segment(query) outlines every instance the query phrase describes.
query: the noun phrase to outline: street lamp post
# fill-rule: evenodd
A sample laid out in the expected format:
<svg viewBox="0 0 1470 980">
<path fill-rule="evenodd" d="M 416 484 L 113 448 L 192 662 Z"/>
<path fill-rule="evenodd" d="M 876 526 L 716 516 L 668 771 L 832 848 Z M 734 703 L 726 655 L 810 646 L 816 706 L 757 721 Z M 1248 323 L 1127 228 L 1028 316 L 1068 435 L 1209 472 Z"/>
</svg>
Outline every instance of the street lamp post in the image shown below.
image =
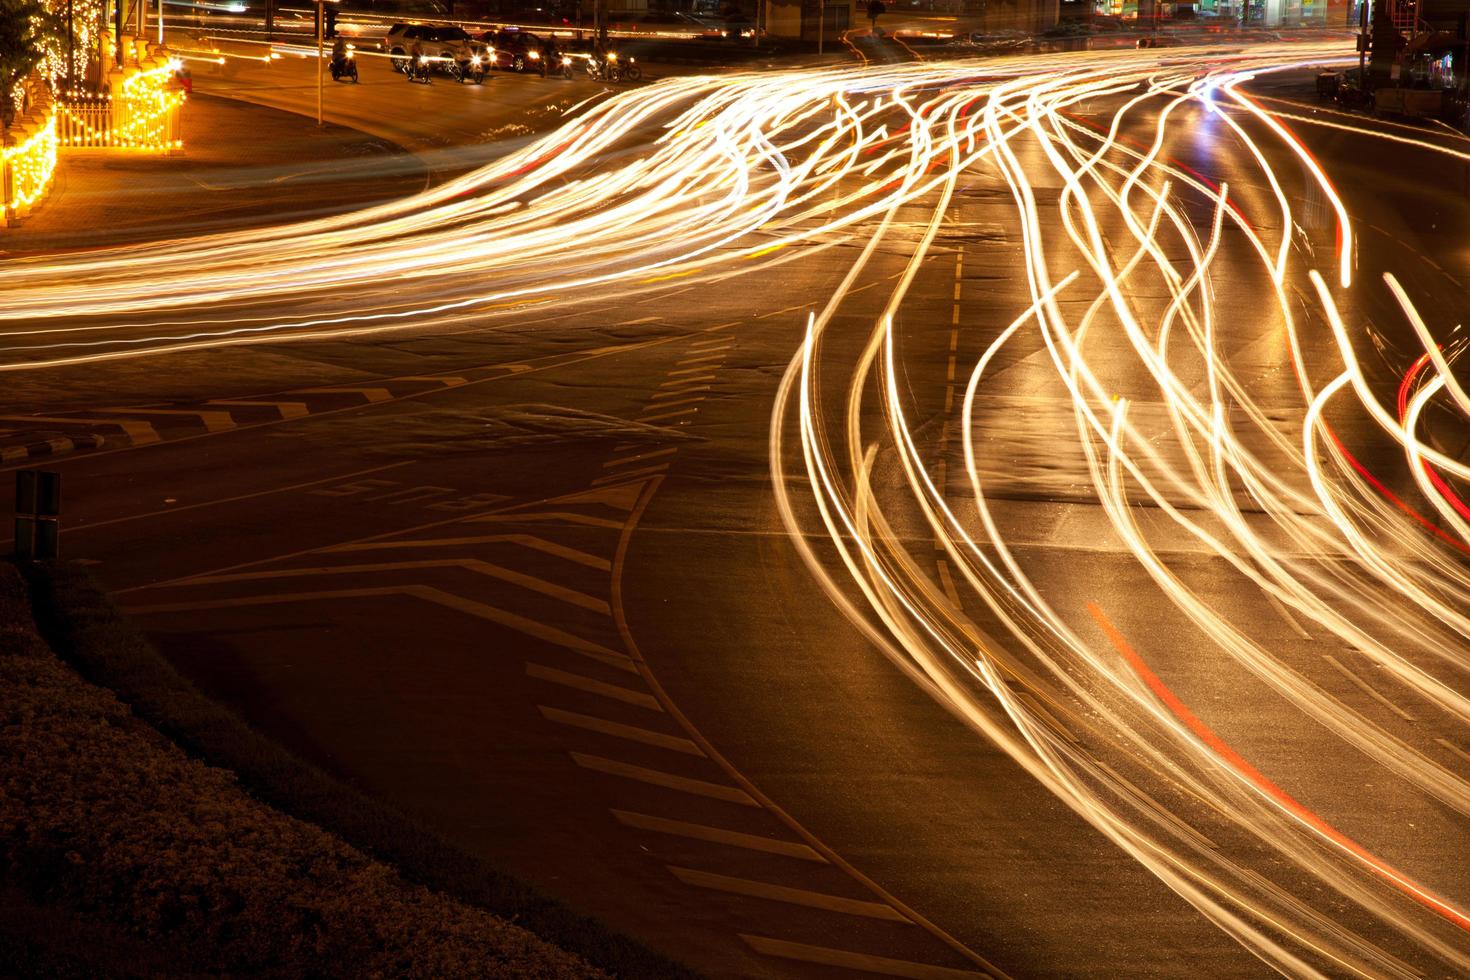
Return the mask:
<svg viewBox="0 0 1470 980">
<path fill-rule="evenodd" d="M 824 0 L 818 0 L 818 55 L 821 56 L 824 52 L 825 8 Z"/>
</svg>

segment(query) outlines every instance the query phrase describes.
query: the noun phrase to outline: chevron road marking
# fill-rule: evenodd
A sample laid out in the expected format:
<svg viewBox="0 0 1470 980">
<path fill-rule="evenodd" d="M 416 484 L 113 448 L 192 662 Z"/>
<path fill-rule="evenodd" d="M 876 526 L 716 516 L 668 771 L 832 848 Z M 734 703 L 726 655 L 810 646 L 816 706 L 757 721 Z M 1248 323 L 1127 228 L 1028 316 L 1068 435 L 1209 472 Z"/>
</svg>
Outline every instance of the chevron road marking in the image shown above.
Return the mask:
<svg viewBox="0 0 1470 980">
<path fill-rule="evenodd" d="M 729 845 L 822 864 L 829 863 L 822 855 L 805 844 L 772 839 L 751 834 L 628 811 L 613 809 L 612 813 L 617 820 L 627 826 L 637 829 Z"/>
<path fill-rule="evenodd" d="M 949 968 L 764 937 L 742 934 L 740 938 L 755 951 L 770 956 L 913 980 L 984 980 L 992 975 L 983 972 Z"/>
<path fill-rule="evenodd" d="M 672 454 L 677 452 L 677 447 L 671 447 L 651 450 L 613 459 L 602 464 L 604 469 L 617 467 L 636 462 L 641 462 Z"/>
<path fill-rule="evenodd" d="M 549 721 L 679 752 L 704 758 L 705 754 L 692 740 L 619 723 L 597 717 L 539 705 L 538 710 Z"/>
<path fill-rule="evenodd" d="M 646 693 L 603 682 L 577 674 L 530 662 L 526 663 L 526 674 L 533 678 L 613 699 L 661 713 L 665 710 L 656 699 Z"/>
<path fill-rule="evenodd" d="M 231 608 L 338 599 L 365 598 L 399 595 L 413 597 L 488 620 L 625 671 L 636 672 L 636 668 L 627 656 L 554 627 L 425 585 L 403 585 L 296 593 L 284 593 L 126 607 L 124 611 L 132 615 L 164 614 L 218 608 Z M 185 579 L 173 584 L 188 586 L 194 579 Z"/>
<path fill-rule="evenodd" d="M 673 866 L 669 866 L 669 871 L 682 882 L 691 886 L 800 905 L 846 914 L 909 924 L 910 920 L 888 904 L 846 898 L 830 894 Z"/>
<path fill-rule="evenodd" d="M 526 534 L 507 533 L 503 534 L 467 536 L 441 538 L 359 542 L 321 548 L 321 553 L 343 553 L 428 547 L 443 547 L 501 543 L 511 543 L 536 550 L 602 571 L 611 570 L 611 561 L 565 545 Z"/>
<path fill-rule="evenodd" d="M 758 808 L 761 804 L 737 787 L 681 776 L 583 753 L 571 752 L 571 756 L 575 763 L 581 767 L 653 785 L 749 807 Z"/>
<path fill-rule="evenodd" d="M 283 569 L 264 571 L 202 576 L 189 579 L 180 584 L 195 585 L 264 580 L 288 577 L 364 574 L 387 571 L 441 568 L 459 568 L 505 581 L 605 615 L 610 615 L 610 609 L 606 601 L 527 574 L 472 558 L 452 558 L 366 564 Z"/>
<path fill-rule="evenodd" d="M 591 481 L 594 486 L 615 483 L 630 480 L 637 480 L 641 481 L 644 477 L 663 472 L 669 468 L 669 464 L 666 463 L 636 470 L 611 474 L 597 478 Z"/>
</svg>

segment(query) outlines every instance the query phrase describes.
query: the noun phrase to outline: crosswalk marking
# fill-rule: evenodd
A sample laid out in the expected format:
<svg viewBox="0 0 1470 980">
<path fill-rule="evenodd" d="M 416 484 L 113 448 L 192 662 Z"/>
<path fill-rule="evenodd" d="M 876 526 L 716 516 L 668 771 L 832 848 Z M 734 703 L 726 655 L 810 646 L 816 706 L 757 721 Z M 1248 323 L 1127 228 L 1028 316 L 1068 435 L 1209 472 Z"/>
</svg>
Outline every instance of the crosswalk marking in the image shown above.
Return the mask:
<svg viewBox="0 0 1470 980">
<path fill-rule="evenodd" d="M 628 811 L 613 809 L 612 814 L 623 824 L 637 829 L 740 847 L 816 863 L 828 863 L 823 856 L 806 844 L 773 839 L 731 830 Z"/>
<path fill-rule="evenodd" d="M 911 920 L 889 905 L 748 879 L 711 873 L 692 869 L 670 866 L 669 870 L 682 882 L 691 886 L 800 905 L 851 915 L 909 924 Z"/>
<path fill-rule="evenodd" d="M 576 764 L 585 768 L 653 785 L 749 807 L 759 807 L 759 803 L 737 787 L 677 775 L 583 753 L 571 752 L 571 756 Z"/>
<path fill-rule="evenodd" d="M 530 662 L 526 663 L 526 674 L 533 678 L 620 701 L 662 713 L 664 709 L 656 699 L 646 693 L 603 682 L 577 674 Z"/>
<path fill-rule="evenodd" d="M 705 753 L 692 741 L 682 737 L 665 734 L 592 716 L 539 705 L 538 710 L 548 721 L 663 748 L 689 755 L 704 757 Z"/>
<path fill-rule="evenodd" d="M 740 938 L 756 952 L 775 957 L 912 980 L 984 980 L 991 977 L 989 973 L 944 967 L 758 936 L 741 934 Z"/>
</svg>

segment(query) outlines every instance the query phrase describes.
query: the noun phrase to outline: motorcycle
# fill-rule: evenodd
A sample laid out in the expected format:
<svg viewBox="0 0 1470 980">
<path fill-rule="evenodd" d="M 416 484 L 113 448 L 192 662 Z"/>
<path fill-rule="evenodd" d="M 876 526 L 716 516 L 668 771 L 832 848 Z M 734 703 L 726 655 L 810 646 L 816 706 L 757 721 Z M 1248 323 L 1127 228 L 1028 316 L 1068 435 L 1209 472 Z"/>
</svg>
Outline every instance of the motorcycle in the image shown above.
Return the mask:
<svg viewBox="0 0 1470 980">
<path fill-rule="evenodd" d="M 559 60 L 560 62 L 559 70 L 562 78 L 566 80 L 571 80 L 573 76 L 573 63 L 572 58 L 568 55 L 561 55 Z"/>
<path fill-rule="evenodd" d="M 619 82 L 622 77 L 622 72 L 616 53 L 610 52 L 605 59 L 599 59 L 595 54 L 587 59 L 586 70 L 589 78 L 595 81 Z"/>
<path fill-rule="evenodd" d="M 486 72 L 484 60 L 480 54 L 474 54 L 466 62 L 450 62 L 447 71 L 451 78 L 458 82 L 467 82 L 477 85 L 483 84 Z"/>
<path fill-rule="evenodd" d="M 417 55 L 410 60 L 406 70 L 406 76 L 410 82 L 422 82 L 426 84 L 431 84 L 431 76 L 427 57 L 423 55 Z"/>
<path fill-rule="evenodd" d="M 334 82 L 339 81 L 344 78 L 350 78 L 353 83 L 359 82 L 357 63 L 350 47 L 342 56 L 333 55 L 329 65 L 330 74 Z"/>
</svg>

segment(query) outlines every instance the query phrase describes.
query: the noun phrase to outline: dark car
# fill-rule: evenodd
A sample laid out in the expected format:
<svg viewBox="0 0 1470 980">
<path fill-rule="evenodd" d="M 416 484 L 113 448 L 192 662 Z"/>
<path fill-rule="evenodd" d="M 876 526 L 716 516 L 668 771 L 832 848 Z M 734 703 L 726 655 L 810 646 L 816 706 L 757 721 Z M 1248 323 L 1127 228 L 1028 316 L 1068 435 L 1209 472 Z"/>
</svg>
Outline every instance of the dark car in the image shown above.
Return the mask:
<svg viewBox="0 0 1470 980">
<path fill-rule="evenodd" d="M 535 33 L 513 29 L 506 29 L 498 31 L 491 31 L 481 35 L 480 40 L 491 49 L 487 54 L 493 67 L 503 70 L 520 72 L 541 70 L 541 61 L 548 42 Z"/>
</svg>

